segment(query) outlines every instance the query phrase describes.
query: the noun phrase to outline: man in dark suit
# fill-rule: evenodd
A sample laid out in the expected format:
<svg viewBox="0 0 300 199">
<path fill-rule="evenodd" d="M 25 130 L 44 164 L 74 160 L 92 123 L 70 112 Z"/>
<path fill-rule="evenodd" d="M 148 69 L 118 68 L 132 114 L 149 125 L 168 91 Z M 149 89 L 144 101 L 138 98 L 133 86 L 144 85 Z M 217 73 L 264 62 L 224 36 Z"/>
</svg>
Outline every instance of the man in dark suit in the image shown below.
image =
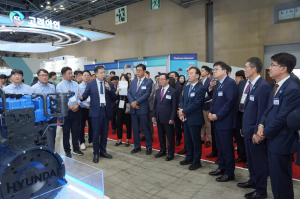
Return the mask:
<svg viewBox="0 0 300 199">
<path fill-rule="evenodd" d="M 205 88 L 198 82 L 200 77 L 200 70 L 195 67 L 191 67 L 188 72 L 188 80 L 190 83 L 190 85 L 185 87 L 180 103 L 180 107 L 178 115 L 183 122 L 184 128 L 184 132 L 185 144 L 187 152 L 185 160 L 181 161 L 179 165 L 184 165 L 193 164 L 189 166 L 189 170 L 196 170 L 202 166 L 200 161 L 202 152 L 201 138 L 200 134 L 201 128 L 204 123 L 203 112 L 203 104 L 205 96 Z"/>
<path fill-rule="evenodd" d="M 156 90 L 156 92 L 153 107 L 153 114 L 152 121 L 153 123 L 157 122 L 158 133 L 160 144 L 161 149 L 159 153 L 154 156 L 157 158 L 166 155 L 166 135 L 169 142 L 168 155 L 165 161 L 171 161 L 174 157 L 175 148 L 174 131 L 174 121 L 176 116 L 177 118 L 178 98 L 177 91 L 173 88 L 169 86 L 169 76 L 165 73 L 160 73 L 159 83 L 161 88 Z"/>
<path fill-rule="evenodd" d="M 116 124 L 116 118 L 117 106 L 116 101 L 112 100 L 112 104 L 113 114 L 111 118 L 111 124 L 112 130 L 112 134 L 115 134 L 116 132 L 117 125 Z M 112 71 L 110 72 L 111 78 L 111 82 L 109 84 L 111 88 L 114 92 L 116 92 L 118 85 L 119 80 L 119 76 L 115 76 L 114 71 Z"/>
<path fill-rule="evenodd" d="M 217 170 L 209 173 L 209 175 L 215 176 L 222 175 L 221 177 L 216 178 L 216 181 L 221 182 L 226 182 L 235 179 L 234 172 L 235 168 L 234 153 L 233 142 L 232 137 L 233 131 L 236 126 L 236 117 L 237 109 L 236 105 L 237 99 L 237 87 L 236 82 L 227 75 L 229 67 L 226 63 L 220 61 L 214 64 L 214 77 L 219 81 L 212 80 L 209 87 L 209 95 L 212 96 L 212 102 L 209 117 L 211 121 L 214 121 L 214 126 L 216 139 L 216 143 L 218 151 L 218 162 L 219 166 Z"/>
<path fill-rule="evenodd" d="M 134 148 L 131 152 L 132 154 L 141 151 L 139 125 L 141 123 L 145 137 L 146 147 L 146 155 L 150 155 L 152 152 L 152 138 L 149 123 L 149 115 L 150 109 L 148 99 L 150 96 L 152 89 L 152 81 L 147 79 L 145 76 L 146 66 L 142 64 L 138 64 L 136 68 L 137 76 L 138 78 L 133 80 L 130 85 L 127 96 L 131 107 L 130 111 L 132 120 L 133 130 L 134 144 Z"/>
<path fill-rule="evenodd" d="M 181 124 L 182 124 L 179 118 L 180 117 L 175 117 L 175 124 L 176 140 L 176 146 L 179 146 L 181 144 L 182 134 L 182 129 Z M 178 80 L 179 76 L 179 75 L 176 71 L 172 71 L 171 73 L 170 71 L 170 77 L 173 77 L 175 80 L 176 81 L 175 88 L 177 92 L 178 99 L 177 103 L 178 101 L 178 108 L 179 106 L 180 100 L 182 89 L 182 87 Z"/>
<path fill-rule="evenodd" d="M 90 104 L 89 115 L 91 118 L 92 127 L 93 131 L 93 143 L 94 155 L 93 162 L 98 164 L 99 160 L 99 156 L 106 158 L 112 158 L 112 156 L 106 153 L 108 130 L 109 120 L 112 116 L 112 107 L 111 103 L 117 99 L 116 95 L 107 82 L 104 81 L 105 77 L 105 70 L 104 66 L 96 66 L 94 70 L 96 77 L 96 79 L 88 83 L 85 90 L 83 94 L 78 93 L 78 96 L 81 101 L 85 101 L 90 95 Z M 100 143 L 99 142 L 99 136 L 101 136 Z"/>
<path fill-rule="evenodd" d="M 260 59 L 256 57 L 251 57 L 253 58 L 248 59 L 245 65 L 244 69 L 246 80 L 240 81 L 238 86 L 239 94 L 238 92 L 239 113 L 241 116 L 242 123 L 241 127 L 241 131 L 235 133 L 239 133 L 242 138 L 243 136 L 248 161 L 249 175 L 250 179 L 246 182 L 242 183 L 238 183 L 237 186 L 241 188 L 252 188 L 257 189 L 252 192 L 245 195 L 245 198 L 251 198 L 249 199 L 260 198 L 267 198 L 267 182 L 268 172 L 267 157 L 266 142 L 264 141 L 258 144 L 253 144 L 252 139 L 256 134 L 260 119 L 267 105 L 271 89 L 270 85 L 259 75 L 263 67 L 262 63 Z"/>
<path fill-rule="evenodd" d="M 269 74 L 271 78 L 275 80 L 276 83 L 272 91 L 269 99 L 267 108 L 265 110 L 263 115 L 260 120 L 257 133 L 253 138 L 254 143 L 259 144 L 262 140 L 266 139 L 267 146 L 269 170 L 270 174 L 272 190 L 275 199 L 289 198 L 293 199 L 294 197 L 292 177 L 292 154 L 298 151 L 299 134 L 294 130 L 290 129 L 287 125 L 287 119 L 286 119 L 291 112 L 299 107 L 300 103 L 300 87 L 289 77 L 296 64 L 296 56 L 286 53 L 278 53 L 271 57 L 272 63 L 269 69 Z"/>
<path fill-rule="evenodd" d="M 300 122 L 299 124 L 300 118 L 300 109 L 298 109 L 289 114 L 288 118 L 287 119 L 287 124 L 289 128 L 295 130 L 295 131 L 299 131 L 300 129 Z M 296 165 L 300 166 L 300 142 L 299 140 L 298 149 L 297 156 Z"/>
</svg>

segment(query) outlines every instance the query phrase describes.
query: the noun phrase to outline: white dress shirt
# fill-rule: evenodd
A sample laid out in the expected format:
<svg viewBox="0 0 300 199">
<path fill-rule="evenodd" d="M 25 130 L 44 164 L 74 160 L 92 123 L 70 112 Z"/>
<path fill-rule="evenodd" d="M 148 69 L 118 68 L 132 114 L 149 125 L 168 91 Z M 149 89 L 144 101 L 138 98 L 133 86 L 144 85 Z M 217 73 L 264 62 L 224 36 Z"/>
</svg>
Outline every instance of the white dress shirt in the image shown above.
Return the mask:
<svg viewBox="0 0 300 199">
<path fill-rule="evenodd" d="M 96 79 L 98 90 L 100 102 L 100 106 L 102 102 L 104 105 L 105 106 L 106 106 L 105 91 L 105 82 L 103 81 L 99 81 L 96 77 Z M 104 82 L 102 84 L 103 89 L 104 101 L 101 101 L 100 92 L 100 85 L 101 87 L 100 82 Z"/>
<path fill-rule="evenodd" d="M 259 75 L 251 82 L 252 86 L 250 91 L 249 89 L 249 93 L 250 93 L 253 87 L 257 81 L 261 76 Z M 246 82 L 243 92 L 243 94 L 242 94 L 243 96 L 247 87 L 250 83 L 250 80 L 248 78 L 247 84 Z M 240 103 L 240 104 L 244 104 L 246 98 L 245 97 L 243 98 L 242 96 Z"/>
<path fill-rule="evenodd" d="M 275 83 L 279 85 L 275 94 L 276 95 L 280 88 L 287 79 L 291 77 L 289 76 L 285 78 L 284 79 L 277 83 Z"/>
<path fill-rule="evenodd" d="M 139 85 L 140 87 L 145 78 L 145 75 L 141 80 L 138 78 L 137 81 L 138 79 L 137 84 L 137 88 Z M 140 82 L 138 81 L 140 80 Z M 140 85 L 138 84 L 140 83 Z"/>
<path fill-rule="evenodd" d="M 164 88 L 164 94 L 163 97 L 165 95 L 167 90 L 168 90 L 169 86 L 169 83 L 167 86 L 162 88 L 163 90 Z"/>
</svg>

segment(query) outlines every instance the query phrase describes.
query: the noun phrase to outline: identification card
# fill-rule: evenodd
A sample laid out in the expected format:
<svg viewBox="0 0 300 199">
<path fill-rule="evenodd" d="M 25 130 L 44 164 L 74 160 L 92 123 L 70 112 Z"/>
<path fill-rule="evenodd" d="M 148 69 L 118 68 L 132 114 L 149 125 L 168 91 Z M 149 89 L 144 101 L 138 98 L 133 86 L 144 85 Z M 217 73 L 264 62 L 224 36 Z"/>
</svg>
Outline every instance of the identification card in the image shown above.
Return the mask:
<svg viewBox="0 0 300 199">
<path fill-rule="evenodd" d="M 100 103 L 106 103 L 105 99 L 105 95 L 104 94 L 100 94 Z"/>
<path fill-rule="evenodd" d="M 222 91 L 218 91 L 218 96 L 223 96 L 223 92 Z"/>
<path fill-rule="evenodd" d="M 146 89 L 146 86 L 142 86 L 141 89 L 144 89 L 142 90 Z"/>
<path fill-rule="evenodd" d="M 75 94 L 74 96 L 70 98 L 70 102 L 76 102 L 76 99 Z"/>
<path fill-rule="evenodd" d="M 274 103 L 272 104 L 276 105 L 279 105 L 279 98 L 274 98 Z"/>
<path fill-rule="evenodd" d="M 254 96 L 252 95 L 250 95 L 250 100 L 253 101 L 254 101 Z"/>
<path fill-rule="evenodd" d="M 171 99 L 171 95 L 166 95 L 166 99 Z"/>
<path fill-rule="evenodd" d="M 119 108 L 123 109 L 125 104 L 125 101 L 124 100 L 120 100 L 119 103 Z"/>
<path fill-rule="evenodd" d="M 194 91 L 193 93 L 190 94 L 190 97 L 194 97 L 195 95 Z"/>
<path fill-rule="evenodd" d="M 85 100 L 88 102 L 90 102 L 90 96 Z"/>
</svg>

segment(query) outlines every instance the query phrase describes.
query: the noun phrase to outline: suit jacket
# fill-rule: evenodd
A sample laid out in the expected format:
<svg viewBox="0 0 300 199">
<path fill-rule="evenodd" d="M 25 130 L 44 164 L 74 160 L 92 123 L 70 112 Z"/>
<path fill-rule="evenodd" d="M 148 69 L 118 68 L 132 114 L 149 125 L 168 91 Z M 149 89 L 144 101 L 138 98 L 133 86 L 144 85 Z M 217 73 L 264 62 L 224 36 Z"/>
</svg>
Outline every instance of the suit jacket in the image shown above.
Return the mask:
<svg viewBox="0 0 300 199">
<path fill-rule="evenodd" d="M 279 89 L 276 94 L 274 98 L 279 98 L 279 105 L 274 105 L 273 93 L 274 88 L 271 92 L 267 107 L 264 112 L 263 116 L 261 117 L 260 124 L 264 125 L 264 136 L 266 137 L 267 147 L 270 152 L 277 154 L 291 154 L 295 153 L 298 149 L 298 145 L 299 137 L 298 133 L 294 130 L 290 129 L 287 125 L 287 118 L 290 113 L 295 109 L 299 108 L 300 102 L 300 87 L 290 78 L 288 78 Z"/>
<path fill-rule="evenodd" d="M 292 72 L 290 75 L 291 79 L 297 84 L 300 86 L 300 81 L 298 77 Z"/>
<path fill-rule="evenodd" d="M 228 130 L 233 129 L 236 127 L 237 105 L 236 107 L 237 101 L 237 85 L 235 81 L 229 77 L 228 76 L 225 78 L 217 93 L 217 88 L 219 84 L 219 81 L 217 81 L 217 85 L 209 92 L 208 91 L 208 95 L 212 97 L 212 101 L 211 106 L 210 113 L 215 114 L 216 114 L 217 118 L 218 118 L 215 122 L 215 128 L 219 130 Z M 223 94 L 222 96 L 218 96 L 218 92 L 222 92 Z"/>
<path fill-rule="evenodd" d="M 134 113 L 141 114 L 149 114 L 150 110 L 148 98 L 150 97 L 152 89 L 152 81 L 151 81 L 146 78 L 145 77 L 142 83 L 141 81 L 141 84 L 138 90 L 136 92 L 137 87 L 138 79 L 133 80 L 130 85 L 127 96 L 130 104 L 135 101 L 136 101 L 139 107 L 139 109 L 133 109 L 131 106 L 131 111 L 130 109 L 131 114 L 136 114 Z"/>
<path fill-rule="evenodd" d="M 244 104 L 245 109 L 244 110 L 242 125 L 242 129 L 244 137 L 248 139 L 252 139 L 253 135 L 257 133 L 257 129 L 260 121 L 261 116 L 263 115 L 264 111 L 267 106 L 269 97 L 270 96 L 271 88 L 268 82 L 267 82 L 261 77 L 260 77 L 253 86 L 251 90 L 248 94 Z M 240 102 L 240 100 L 243 93 L 243 90 L 248 80 L 244 80 L 239 83 L 238 105 Z M 252 96 L 251 100 L 250 96 Z"/>
<path fill-rule="evenodd" d="M 155 86 L 154 82 L 153 84 L 152 82 L 152 88 L 150 96 L 148 99 L 150 111 L 154 111 L 153 110 L 154 96 L 156 91 Z"/>
<path fill-rule="evenodd" d="M 178 101 L 178 96 L 177 92 L 174 88 L 170 87 L 169 87 L 164 96 L 161 102 L 160 100 L 160 96 L 162 88 L 156 90 L 156 92 L 153 107 L 153 117 L 155 117 L 157 121 L 159 121 L 162 123 L 169 123 L 169 120 L 173 120 L 174 122 L 176 115 L 177 117 Z M 168 95 L 168 99 L 167 97 Z"/>
<path fill-rule="evenodd" d="M 288 118 L 287 119 L 287 124 L 289 128 L 294 130 L 296 131 L 300 130 L 300 109 L 298 109 L 289 114 Z M 297 158 L 296 165 L 300 166 L 300 142 L 299 140 L 298 147 Z"/>
<path fill-rule="evenodd" d="M 206 102 L 207 102 L 207 103 L 204 103 L 203 108 L 203 110 L 210 110 L 211 104 L 211 102 L 208 102 L 207 101 L 211 100 L 212 99 L 211 96 L 207 95 L 205 98 L 205 102 Z M 205 89 L 208 93 L 208 89 L 210 85 L 211 79 L 207 77 L 207 78 L 203 86 L 204 86 Z"/>
<path fill-rule="evenodd" d="M 116 90 L 114 86 L 113 82 L 110 82 L 108 83 L 112 91 L 116 92 Z M 116 101 L 115 100 L 111 100 L 112 103 L 111 104 L 113 109 L 117 108 L 116 107 L 116 102 L 115 104 Z"/>
<path fill-rule="evenodd" d="M 175 85 L 175 88 L 177 92 L 177 96 L 178 102 L 179 104 L 180 100 L 182 89 L 182 85 L 177 81 Z"/>
<path fill-rule="evenodd" d="M 184 112 L 186 116 L 187 121 L 186 121 L 188 125 L 200 125 L 200 126 L 204 124 L 203 109 L 203 104 L 205 97 L 205 88 L 198 82 L 194 87 L 191 92 L 192 93 L 196 93 L 195 94 L 193 98 L 190 93 L 190 96 L 189 93 L 190 86 L 185 86 L 182 96 L 181 95 L 180 107 Z"/>
<path fill-rule="evenodd" d="M 94 80 L 88 83 L 84 92 L 82 95 L 83 99 L 80 101 L 85 101 L 90 95 L 90 101 L 89 116 L 92 117 L 98 117 L 100 110 L 100 101 L 98 88 L 96 80 Z M 105 94 L 106 106 L 106 111 L 107 117 L 112 117 L 113 113 L 112 104 L 117 98 L 116 94 L 115 94 L 114 90 L 109 91 L 108 89 L 104 89 Z"/>
</svg>

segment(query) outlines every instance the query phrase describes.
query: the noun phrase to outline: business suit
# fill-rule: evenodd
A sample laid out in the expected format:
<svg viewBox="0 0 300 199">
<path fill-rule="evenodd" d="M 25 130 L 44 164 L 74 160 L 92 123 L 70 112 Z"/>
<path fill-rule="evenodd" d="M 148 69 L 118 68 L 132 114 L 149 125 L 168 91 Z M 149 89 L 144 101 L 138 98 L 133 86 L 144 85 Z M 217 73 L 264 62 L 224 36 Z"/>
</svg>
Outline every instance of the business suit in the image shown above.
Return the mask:
<svg viewBox="0 0 300 199">
<path fill-rule="evenodd" d="M 264 111 L 267 106 L 271 90 L 270 84 L 261 77 L 258 78 L 252 88 L 249 92 L 246 98 L 244 105 L 244 109 L 242 121 L 242 132 L 244 137 L 244 141 L 246 148 L 247 157 L 250 176 L 248 183 L 249 185 L 256 186 L 256 190 L 257 194 L 262 195 L 267 195 L 267 183 L 268 173 L 267 154 L 266 143 L 267 142 L 263 141 L 259 144 L 253 144 L 252 139 L 253 135 L 256 134 L 260 119 Z M 242 80 L 239 85 L 244 85 L 243 89 L 247 84 L 248 80 Z"/>
<path fill-rule="evenodd" d="M 230 177 L 234 176 L 235 164 L 234 155 L 234 151 L 232 139 L 232 133 L 236 125 L 236 117 L 237 109 L 236 105 L 237 99 L 237 86 L 235 81 L 230 78 L 227 75 L 221 85 L 219 81 L 218 81 L 216 86 L 208 93 L 212 98 L 212 102 L 210 112 L 212 114 L 216 114 L 218 119 L 214 121 L 214 127 L 215 131 L 216 143 L 218 151 L 218 158 L 219 170 L 226 172 L 224 174 Z"/>
<path fill-rule="evenodd" d="M 175 128 L 176 136 L 176 140 L 179 141 L 182 139 L 182 129 L 181 124 L 182 124 L 179 118 L 180 117 L 175 117 Z M 181 84 L 177 81 L 175 85 L 175 89 L 177 92 L 178 100 L 177 100 L 179 104 L 182 90 L 182 88 Z"/>
<path fill-rule="evenodd" d="M 117 110 L 116 101 L 114 100 L 110 101 L 112 102 L 111 104 L 112 106 L 113 114 L 110 120 L 111 120 L 111 124 L 112 130 L 116 130 L 117 126 L 116 121 L 116 114 Z M 117 86 L 114 85 L 113 82 L 110 82 L 108 83 L 112 91 L 116 92 Z"/>
<path fill-rule="evenodd" d="M 300 118 L 300 109 L 298 109 L 289 114 L 288 118 L 287 119 L 287 124 L 289 128 L 294 130 L 299 131 L 300 129 L 300 122 L 299 124 Z M 298 149 L 297 156 L 296 165 L 300 166 L 300 141 L 298 145 Z"/>
<path fill-rule="evenodd" d="M 264 112 L 263 116 L 261 117 L 260 124 L 264 125 L 264 129 L 263 133 L 266 139 L 268 155 L 269 168 L 271 179 L 272 191 L 275 199 L 294 198 L 292 175 L 292 154 L 298 151 L 299 134 L 294 130 L 290 129 L 287 125 L 287 121 L 286 119 L 291 112 L 299 107 L 300 101 L 300 87 L 290 78 L 288 78 L 277 91 L 273 99 L 273 89 L 270 96 L 267 107 Z"/>
<path fill-rule="evenodd" d="M 166 147 L 166 140 L 165 136 L 167 136 L 169 143 L 168 155 L 174 155 L 175 149 L 174 131 L 174 127 L 173 124 L 169 124 L 170 120 L 174 121 L 177 116 L 178 98 L 177 92 L 176 90 L 169 86 L 169 87 L 166 91 L 164 90 L 165 94 L 163 94 L 163 97 L 161 101 L 161 93 L 163 88 L 158 89 L 156 92 L 153 107 L 153 117 L 155 117 L 157 122 L 158 134 L 160 143 L 160 147 L 162 152 L 166 152 L 167 148 Z"/>
<path fill-rule="evenodd" d="M 205 121 L 205 124 L 202 126 L 201 131 L 201 139 L 203 142 L 204 138 L 205 133 L 206 135 L 206 142 L 209 141 L 211 141 L 211 125 L 210 121 L 208 117 L 209 109 L 210 111 L 211 102 L 209 102 L 211 99 L 211 97 L 207 95 L 205 98 L 205 100 L 203 106 L 203 113 Z M 204 84 L 202 83 L 206 91 L 207 91 L 210 85 L 211 79 L 207 77 L 205 80 Z"/>
<path fill-rule="evenodd" d="M 99 106 L 103 103 L 102 100 L 100 105 L 100 98 L 99 94 L 101 93 L 101 89 L 100 87 L 98 91 L 98 82 L 97 84 L 98 79 L 95 79 L 87 84 L 86 88 L 83 94 L 82 95 L 83 99 L 80 101 L 85 101 L 90 95 L 90 104 L 89 115 L 91 118 L 93 133 L 93 143 L 94 155 L 98 155 L 100 151 L 100 153 L 106 153 L 107 138 L 108 132 L 109 118 L 111 118 L 113 114 L 112 111 L 112 105 L 113 101 L 115 101 L 117 97 L 113 89 L 109 90 L 105 88 L 103 88 L 103 93 L 105 93 L 105 99 L 106 105 L 105 107 L 101 107 Z M 100 140 L 100 144 L 99 141 L 99 136 L 101 136 Z M 102 84 L 105 84 L 104 80 Z M 100 86 L 102 85 L 99 82 Z"/>
<path fill-rule="evenodd" d="M 202 152 L 201 137 L 200 135 L 201 127 L 204 123 L 203 112 L 203 104 L 205 96 L 205 89 L 198 81 L 192 88 L 191 92 L 189 92 L 192 85 L 185 87 L 180 103 L 180 109 L 183 109 L 183 111 L 186 116 L 186 120 L 183 124 L 184 128 L 184 135 L 186 148 L 187 152 L 185 160 L 189 161 L 193 161 L 193 164 L 201 164 L 200 161 Z"/>
<path fill-rule="evenodd" d="M 141 122 L 145 137 L 146 145 L 147 148 L 152 148 L 152 140 L 149 123 L 149 115 L 150 109 L 148 99 L 150 96 L 152 89 L 152 81 L 151 81 L 144 77 L 142 82 L 140 82 L 140 86 L 137 90 L 137 84 L 140 79 L 136 79 L 132 81 L 128 91 L 128 95 L 127 96 L 130 104 L 136 100 L 138 107 L 139 105 L 139 109 L 134 109 L 131 107 L 130 111 L 131 115 L 133 128 L 134 146 L 135 149 L 141 147 L 140 143 L 139 126 Z"/>
</svg>

